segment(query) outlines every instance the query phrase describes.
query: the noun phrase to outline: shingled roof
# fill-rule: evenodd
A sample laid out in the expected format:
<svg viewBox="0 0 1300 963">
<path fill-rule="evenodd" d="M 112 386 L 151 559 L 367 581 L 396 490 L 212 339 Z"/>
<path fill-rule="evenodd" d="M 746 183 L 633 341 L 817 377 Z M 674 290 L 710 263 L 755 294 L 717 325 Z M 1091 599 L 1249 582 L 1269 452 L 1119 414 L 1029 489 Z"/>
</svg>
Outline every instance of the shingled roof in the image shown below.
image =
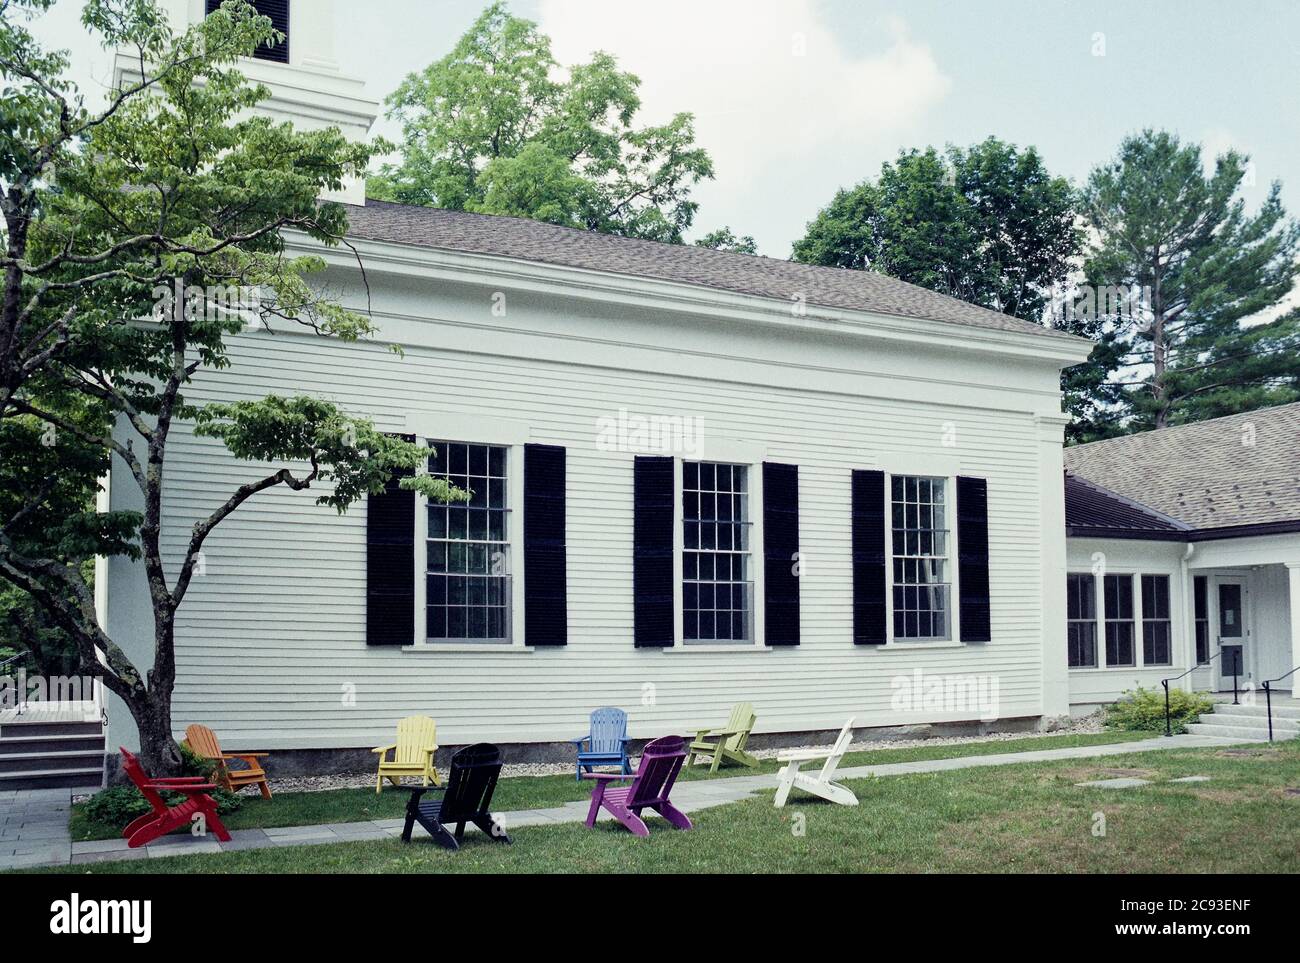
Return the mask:
<svg viewBox="0 0 1300 963">
<path fill-rule="evenodd" d="M 946 322 L 972 327 L 1075 341 L 1072 335 L 977 306 L 871 271 L 812 266 L 773 258 L 718 251 L 692 245 L 661 243 L 569 228 L 520 218 L 470 213 L 368 200 L 364 206 L 346 205 L 350 237 L 500 257 L 694 285 L 735 293 L 775 299 L 787 304 L 798 294 L 810 305 Z"/>
<path fill-rule="evenodd" d="M 1070 473 L 1167 516 L 1196 531 L 1226 535 L 1237 529 L 1300 529 L 1300 402 L 1196 423 L 1145 432 L 1067 448 L 1064 453 L 1065 467 Z"/>
</svg>

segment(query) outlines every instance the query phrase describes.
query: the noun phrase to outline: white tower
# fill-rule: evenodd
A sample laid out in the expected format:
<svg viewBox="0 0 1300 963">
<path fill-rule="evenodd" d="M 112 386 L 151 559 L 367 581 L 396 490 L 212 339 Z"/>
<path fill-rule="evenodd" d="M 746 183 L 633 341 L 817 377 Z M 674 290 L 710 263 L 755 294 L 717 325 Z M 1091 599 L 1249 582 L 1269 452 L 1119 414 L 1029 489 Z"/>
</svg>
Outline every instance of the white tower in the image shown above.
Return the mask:
<svg viewBox="0 0 1300 963">
<path fill-rule="evenodd" d="M 364 140 L 378 114 L 379 103 L 365 96 L 363 80 L 341 74 L 335 55 L 335 0 L 250 0 L 260 13 L 271 18 L 277 29 L 286 35 L 285 43 L 276 48 L 259 50 L 255 57 L 243 59 L 239 69 L 251 80 L 267 86 L 272 95 L 258 106 L 257 113 L 292 122 L 296 127 L 307 130 L 336 126 L 351 140 Z M 159 0 L 177 31 L 202 20 L 221 0 Z M 326 199 L 361 205 L 365 202 L 364 179 L 355 177 L 341 191 L 322 194 Z M 126 51 L 118 52 L 114 69 L 118 80 L 139 74 L 138 66 Z"/>
</svg>

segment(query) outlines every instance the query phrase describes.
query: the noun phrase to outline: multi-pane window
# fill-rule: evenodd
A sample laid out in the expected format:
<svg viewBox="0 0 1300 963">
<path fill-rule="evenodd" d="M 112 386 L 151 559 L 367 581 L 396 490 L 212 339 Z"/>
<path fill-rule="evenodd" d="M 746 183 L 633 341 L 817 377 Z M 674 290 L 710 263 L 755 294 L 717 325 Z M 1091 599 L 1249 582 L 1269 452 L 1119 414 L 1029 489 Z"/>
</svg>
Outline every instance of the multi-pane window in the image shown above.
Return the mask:
<svg viewBox="0 0 1300 963">
<path fill-rule="evenodd" d="M 506 641 L 509 637 L 509 607 L 510 593 L 507 490 L 507 448 L 492 445 L 434 442 L 435 451 L 429 459 L 429 473 L 471 494 L 468 502 L 428 505 L 427 554 L 427 637 L 432 640 L 464 639 Z"/>
<path fill-rule="evenodd" d="M 752 640 L 753 589 L 751 571 L 747 467 L 739 465 L 699 462 L 683 462 L 683 633 L 685 641 L 724 640 Z"/>
<path fill-rule="evenodd" d="M 892 476 L 891 485 L 893 583 L 893 632 L 895 639 L 940 640 L 950 638 L 948 535 L 944 479 L 913 476 Z"/>
<path fill-rule="evenodd" d="M 1197 665 L 1207 664 L 1209 660 L 1209 627 L 1208 604 L 1208 580 L 1206 576 L 1195 576 L 1193 581 L 1194 597 L 1195 650 Z"/>
<path fill-rule="evenodd" d="M 1166 575 L 1141 575 L 1142 603 L 1143 665 L 1171 665 L 1170 577 Z"/>
<path fill-rule="evenodd" d="M 1097 666 L 1096 579 L 1090 574 L 1069 573 L 1067 577 L 1067 626 L 1068 666 L 1081 668 Z"/>
<path fill-rule="evenodd" d="M 1135 638 L 1133 580 L 1132 575 L 1105 575 L 1104 580 L 1106 666 L 1135 666 Z"/>
</svg>

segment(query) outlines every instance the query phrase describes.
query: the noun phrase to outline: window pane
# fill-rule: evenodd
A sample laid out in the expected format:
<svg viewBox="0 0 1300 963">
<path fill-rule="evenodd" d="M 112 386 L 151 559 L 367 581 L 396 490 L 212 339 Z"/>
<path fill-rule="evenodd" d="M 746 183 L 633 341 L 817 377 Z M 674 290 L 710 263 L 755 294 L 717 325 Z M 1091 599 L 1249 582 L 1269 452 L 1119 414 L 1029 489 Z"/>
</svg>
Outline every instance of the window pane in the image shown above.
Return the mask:
<svg viewBox="0 0 1300 963">
<path fill-rule="evenodd" d="M 747 466 L 686 461 L 683 465 L 683 636 L 688 641 L 717 640 L 726 641 L 751 639 L 752 584 L 748 581 L 749 523 L 747 512 Z"/>
<path fill-rule="evenodd" d="M 426 626 L 429 639 L 452 639 L 507 640 L 509 635 L 508 602 L 510 598 L 506 506 L 506 447 L 476 444 L 436 442 L 427 467 L 430 473 L 470 493 L 470 502 L 444 506 L 430 504 L 427 547 L 428 573 Z"/>
<path fill-rule="evenodd" d="M 944 500 L 946 480 L 942 478 L 911 476 L 892 476 L 890 488 L 892 499 L 891 507 L 894 590 L 894 637 L 910 639 L 946 639 L 950 637 L 948 612 L 950 587 L 947 556 L 948 546 Z"/>
</svg>

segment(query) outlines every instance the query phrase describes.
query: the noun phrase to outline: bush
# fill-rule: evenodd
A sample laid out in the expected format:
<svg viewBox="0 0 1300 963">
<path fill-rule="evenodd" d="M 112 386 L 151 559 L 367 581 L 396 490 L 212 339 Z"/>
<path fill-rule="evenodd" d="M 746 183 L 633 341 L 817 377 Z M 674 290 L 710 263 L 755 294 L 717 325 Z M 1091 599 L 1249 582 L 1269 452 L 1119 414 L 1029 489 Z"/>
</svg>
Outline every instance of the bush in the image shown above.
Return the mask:
<svg viewBox="0 0 1300 963">
<path fill-rule="evenodd" d="M 136 818 L 151 811 L 151 806 L 141 793 L 132 785 L 110 787 L 98 792 L 85 803 L 84 815 L 95 821 L 122 827 Z M 181 776 L 200 776 L 210 780 L 215 767 L 212 762 L 196 755 L 186 745 L 181 745 L 182 767 Z M 239 810 L 243 803 L 236 795 L 223 789 L 216 789 L 208 792 L 216 800 L 219 814 L 224 815 Z M 162 796 L 167 805 L 174 806 L 184 801 L 185 794 L 163 790 Z"/>
<path fill-rule="evenodd" d="M 1109 727 L 1130 731 L 1163 731 L 1165 727 L 1165 698 L 1163 689 L 1148 689 L 1140 687 L 1135 690 L 1125 692 L 1121 699 L 1105 708 L 1105 721 Z M 1173 731 L 1177 733 L 1185 732 L 1188 724 L 1197 721 L 1200 715 L 1210 711 L 1215 703 L 1208 695 L 1171 688 L 1169 692 L 1170 723 Z"/>
</svg>

